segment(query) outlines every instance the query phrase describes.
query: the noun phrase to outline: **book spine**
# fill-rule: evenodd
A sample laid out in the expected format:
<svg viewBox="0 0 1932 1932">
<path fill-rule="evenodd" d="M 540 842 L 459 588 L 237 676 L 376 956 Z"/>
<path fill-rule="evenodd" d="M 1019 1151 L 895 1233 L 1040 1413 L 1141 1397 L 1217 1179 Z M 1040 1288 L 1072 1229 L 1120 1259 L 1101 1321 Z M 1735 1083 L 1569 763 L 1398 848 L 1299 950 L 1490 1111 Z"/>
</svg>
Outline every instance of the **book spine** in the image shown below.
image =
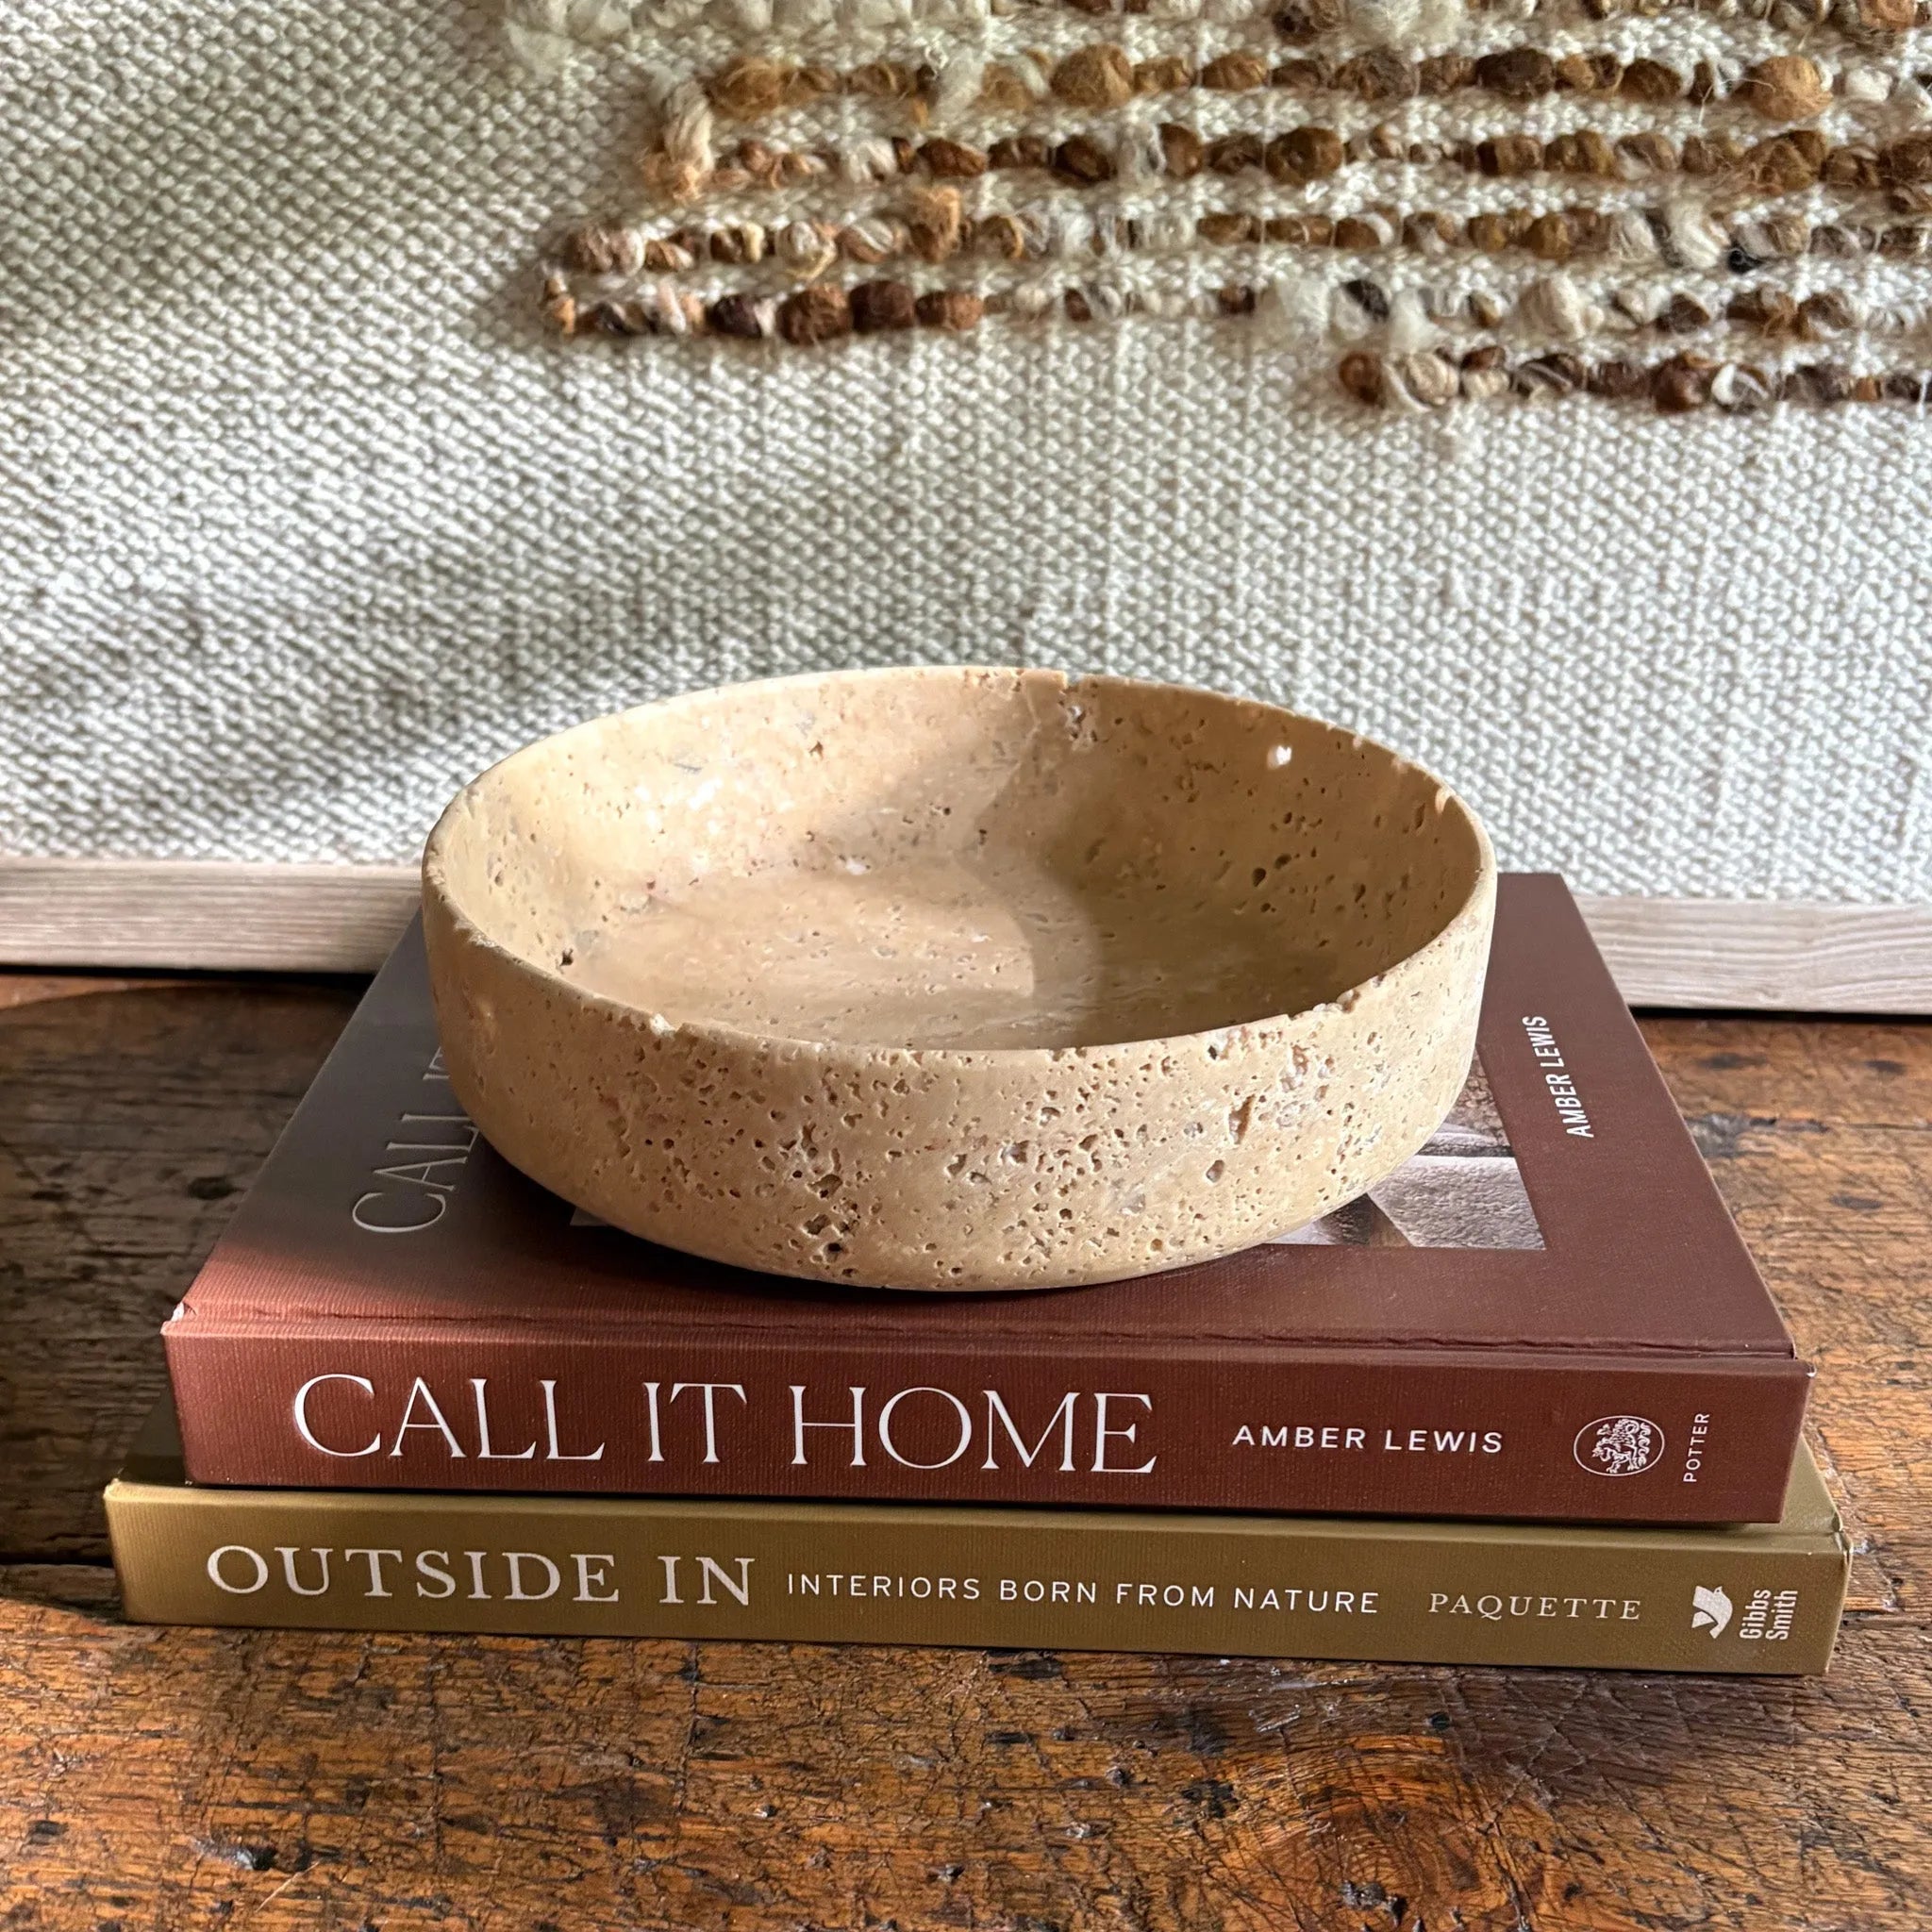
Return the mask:
<svg viewBox="0 0 1932 1932">
<path fill-rule="evenodd" d="M 134 1621 L 276 1627 L 1096 1649 L 1400 1661 L 1805 1674 L 1827 1667 L 1843 1597 L 1845 1558 L 1824 1535 L 1753 1552 L 1743 1537 L 1418 1524 L 1295 1524 L 1244 1519 L 526 1498 L 486 1504 L 461 1497 L 206 1491 L 122 1481 L 108 1491 L 108 1515 L 126 1614 Z"/>
<path fill-rule="evenodd" d="M 699 1495 L 1487 1517 L 1593 1522 L 1775 1522 L 1803 1416 L 1808 1371 L 1793 1361 L 1643 1358 L 1570 1363 L 1534 1356 L 1429 1349 L 1407 1353 L 1246 1352 L 1235 1362 L 1206 1349 L 1152 1362 L 1093 1346 L 1061 1353 L 904 1353 L 847 1344 L 803 1352 L 722 1338 L 711 1346 L 558 1336 L 225 1337 L 169 1331 L 169 1362 L 190 1479 L 208 1484 Z"/>
</svg>

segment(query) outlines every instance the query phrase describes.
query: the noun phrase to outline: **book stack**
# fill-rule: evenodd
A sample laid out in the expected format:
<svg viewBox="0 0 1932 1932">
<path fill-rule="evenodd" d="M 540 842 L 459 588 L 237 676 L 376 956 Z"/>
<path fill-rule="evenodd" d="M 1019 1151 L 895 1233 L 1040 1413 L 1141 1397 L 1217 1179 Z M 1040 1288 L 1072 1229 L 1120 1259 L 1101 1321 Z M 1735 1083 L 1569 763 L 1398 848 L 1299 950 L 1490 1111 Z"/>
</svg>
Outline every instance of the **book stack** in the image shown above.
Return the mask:
<svg viewBox="0 0 1932 1932">
<path fill-rule="evenodd" d="M 419 935 L 398 946 L 163 1336 L 174 1395 L 107 1496 L 127 1614 L 164 1623 L 1112 1649 L 1743 1673 L 1819 1673 L 1828 1662 L 1846 1587 L 1846 1543 L 1800 1434 L 1809 1378 L 1565 889 L 1554 876 L 1504 879 L 1475 1062 L 1459 1103 L 1425 1149 L 1366 1197 L 1271 1244 L 1219 1262 L 1122 1283 L 1029 1295 L 904 1296 L 763 1278 L 652 1247 L 577 1213 L 499 1159 L 455 1104 L 441 1064 Z"/>
</svg>

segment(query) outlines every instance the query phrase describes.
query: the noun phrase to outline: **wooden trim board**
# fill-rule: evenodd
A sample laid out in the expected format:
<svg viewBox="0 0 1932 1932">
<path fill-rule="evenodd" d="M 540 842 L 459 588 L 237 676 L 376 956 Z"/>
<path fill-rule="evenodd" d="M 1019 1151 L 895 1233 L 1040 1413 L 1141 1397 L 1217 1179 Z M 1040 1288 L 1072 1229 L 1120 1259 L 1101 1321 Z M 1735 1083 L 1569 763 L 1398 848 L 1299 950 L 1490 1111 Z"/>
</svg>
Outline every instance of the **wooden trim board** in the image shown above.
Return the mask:
<svg viewBox="0 0 1932 1932">
<path fill-rule="evenodd" d="M 414 866 L 0 858 L 0 966 L 366 972 L 378 965 L 416 903 L 419 877 Z M 1830 1011 L 1932 1013 L 1932 906 L 1877 907 L 1817 903 L 1584 896 L 1582 908 L 1626 997 L 1635 1005 Z"/>
<path fill-rule="evenodd" d="M 381 962 L 416 906 L 421 883 L 416 866 L 256 863 L 252 862 L 0 858 L 0 965 L 370 973 Z"/>
<path fill-rule="evenodd" d="M 1673 1008 L 1727 1008 L 1824 1012 L 1932 1014 L 1932 906 L 1866 906 L 1816 902 L 1739 901 L 1579 895 L 1580 908 L 1626 999 L 1633 1005 Z"/>
</svg>

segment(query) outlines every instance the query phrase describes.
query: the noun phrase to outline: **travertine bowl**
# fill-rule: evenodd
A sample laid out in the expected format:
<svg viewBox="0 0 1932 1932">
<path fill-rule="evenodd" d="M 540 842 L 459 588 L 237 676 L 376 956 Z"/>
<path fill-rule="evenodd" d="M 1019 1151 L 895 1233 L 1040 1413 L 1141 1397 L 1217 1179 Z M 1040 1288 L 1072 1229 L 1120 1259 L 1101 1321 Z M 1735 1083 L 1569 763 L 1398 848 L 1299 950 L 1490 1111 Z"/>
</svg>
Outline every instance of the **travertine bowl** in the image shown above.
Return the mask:
<svg viewBox="0 0 1932 1932">
<path fill-rule="evenodd" d="M 1041 1288 L 1129 1276 L 1227 1254 L 1299 1225 L 1364 1191 L 1417 1150 L 1451 1107 L 1468 1069 L 1493 911 L 1494 862 L 1479 823 L 1436 778 L 1363 739 L 1261 704 L 1159 684 L 1004 670 L 910 669 L 793 678 L 691 695 L 583 724 L 509 757 L 459 793 L 430 838 L 424 867 L 425 926 L 440 1027 L 455 1092 L 501 1153 L 548 1188 L 617 1225 L 668 1245 L 758 1270 L 842 1283 L 931 1290 Z"/>
</svg>

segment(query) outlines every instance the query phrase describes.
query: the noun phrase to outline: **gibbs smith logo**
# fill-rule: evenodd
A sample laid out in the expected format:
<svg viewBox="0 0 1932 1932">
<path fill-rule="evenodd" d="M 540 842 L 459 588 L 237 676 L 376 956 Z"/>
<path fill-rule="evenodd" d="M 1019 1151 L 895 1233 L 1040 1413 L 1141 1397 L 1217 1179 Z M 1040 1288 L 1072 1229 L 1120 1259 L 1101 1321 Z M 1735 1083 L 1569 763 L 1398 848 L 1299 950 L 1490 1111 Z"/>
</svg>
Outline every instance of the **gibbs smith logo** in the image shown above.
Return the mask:
<svg viewBox="0 0 1932 1932">
<path fill-rule="evenodd" d="M 1574 1457 L 1584 1470 L 1606 1476 L 1618 1477 L 1641 1474 L 1655 1467 L 1664 1455 L 1665 1440 L 1660 1427 L 1646 1419 L 1626 1414 L 1597 1419 L 1579 1430 L 1574 1441 Z"/>
<path fill-rule="evenodd" d="M 1693 1630 L 1707 1628 L 1713 1640 L 1721 1636 L 1730 1624 L 1734 1609 L 1733 1603 L 1722 1587 L 1694 1586 L 1691 1625 Z"/>
</svg>

